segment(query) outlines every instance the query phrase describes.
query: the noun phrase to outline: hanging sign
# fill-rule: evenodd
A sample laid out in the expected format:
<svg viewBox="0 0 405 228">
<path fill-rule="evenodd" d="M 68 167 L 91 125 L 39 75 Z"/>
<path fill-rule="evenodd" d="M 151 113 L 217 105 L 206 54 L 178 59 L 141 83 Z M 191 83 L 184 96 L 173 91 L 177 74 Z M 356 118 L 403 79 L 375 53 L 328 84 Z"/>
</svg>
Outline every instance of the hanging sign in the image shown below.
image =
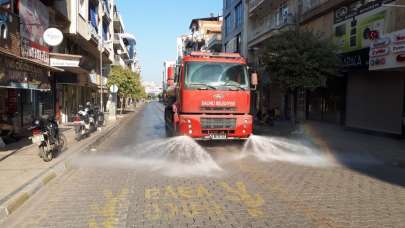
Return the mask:
<svg viewBox="0 0 405 228">
<path fill-rule="evenodd" d="M 50 28 L 46 29 L 43 35 L 43 38 L 46 43 L 50 46 L 57 46 L 62 43 L 63 39 L 63 34 L 59 29 L 55 28 Z"/>
</svg>

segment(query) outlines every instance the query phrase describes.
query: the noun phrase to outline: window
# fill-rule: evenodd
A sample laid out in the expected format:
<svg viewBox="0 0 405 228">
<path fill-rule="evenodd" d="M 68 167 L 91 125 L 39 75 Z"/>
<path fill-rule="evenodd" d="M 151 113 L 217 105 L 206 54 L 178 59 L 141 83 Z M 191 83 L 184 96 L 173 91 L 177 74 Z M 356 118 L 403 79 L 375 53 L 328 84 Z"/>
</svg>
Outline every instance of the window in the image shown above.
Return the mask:
<svg viewBox="0 0 405 228">
<path fill-rule="evenodd" d="M 279 8 L 277 12 L 277 25 L 282 25 L 287 23 L 288 21 L 288 5 L 286 4 L 282 4 Z"/>
<path fill-rule="evenodd" d="M 12 1 L 10 0 L 0 0 L 0 6 L 3 8 L 7 9 L 11 9 L 12 7 Z"/>
<path fill-rule="evenodd" d="M 226 9 L 230 7 L 232 3 L 232 0 L 225 0 L 225 7 L 224 8 Z"/>
<path fill-rule="evenodd" d="M 90 1 L 89 2 L 89 13 L 90 25 L 91 23 L 92 27 L 94 27 L 97 32 L 98 30 L 98 9 L 96 5 Z"/>
<path fill-rule="evenodd" d="M 227 35 L 232 31 L 233 25 L 233 19 L 231 15 L 230 14 L 226 16 L 225 19 L 225 35 Z"/>
<path fill-rule="evenodd" d="M 102 33 L 103 37 L 103 41 L 104 39 L 105 41 L 109 39 L 109 24 L 105 22 L 103 24 L 103 35 Z"/>
<path fill-rule="evenodd" d="M 14 0 L 0 0 L 0 7 L 4 9 L 6 9 L 16 14 L 18 14 L 18 2 L 17 2 Z"/>
<path fill-rule="evenodd" d="M 235 28 L 237 28 L 241 27 L 241 26 L 243 22 L 243 7 L 242 2 L 238 4 L 235 8 Z"/>
<path fill-rule="evenodd" d="M 192 88 L 198 89 L 202 86 L 215 87 L 213 88 L 230 89 L 238 88 L 240 87 L 247 88 L 248 86 L 247 70 L 245 65 L 230 63 L 223 63 L 201 62 L 189 62 L 186 66 L 186 71 L 187 73 L 185 79 L 187 87 Z"/>
</svg>

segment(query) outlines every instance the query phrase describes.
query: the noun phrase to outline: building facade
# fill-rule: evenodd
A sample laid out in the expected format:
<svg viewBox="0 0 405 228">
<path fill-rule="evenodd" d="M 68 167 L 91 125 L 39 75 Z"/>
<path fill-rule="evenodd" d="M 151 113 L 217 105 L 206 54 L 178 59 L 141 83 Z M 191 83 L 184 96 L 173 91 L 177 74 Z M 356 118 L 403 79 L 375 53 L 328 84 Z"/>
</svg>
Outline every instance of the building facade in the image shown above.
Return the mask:
<svg viewBox="0 0 405 228">
<path fill-rule="evenodd" d="M 111 66 L 114 62 L 116 53 L 114 39 L 117 15 L 114 15 L 115 4 L 113 0 L 10 0 L 0 2 L 0 24 L 1 28 L 0 51 L 0 59 L 2 63 L 0 69 L 0 121 L 12 124 L 17 131 L 24 129 L 31 124 L 34 118 L 54 116 L 62 123 L 70 122 L 80 106 L 89 101 L 96 105 L 105 106 L 108 97 L 107 78 Z M 44 42 L 43 35 L 45 30 L 52 27 L 59 29 L 63 34 L 63 42 L 56 46 L 50 46 Z M 120 55 L 128 60 L 135 59 L 134 42 L 127 37 L 126 53 Z M 125 64 L 136 69 L 136 61 L 126 61 Z M 127 48 L 133 43 L 132 48 Z"/>
<path fill-rule="evenodd" d="M 336 91 L 328 91 L 328 95 L 338 100 L 339 105 L 330 100 L 323 98 L 325 105 L 322 111 L 331 114 L 337 107 L 341 121 L 346 127 L 364 130 L 399 135 L 404 134 L 405 100 L 404 66 L 400 64 L 399 60 L 391 62 L 386 61 L 389 55 L 397 53 L 399 57 L 405 52 L 401 49 L 394 50 L 402 46 L 402 41 L 387 40 L 389 34 L 397 32 L 396 37 L 401 37 L 405 28 L 405 12 L 403 8 L 395 6 L 405 5 L 405 1 L 378 0 L 374 1 L 322 1 L 316 4 L 304 5 L 302 16 L 301 25 L 316 30 L 321 30 L 334 41 L 338 48 L 343 65 L 341 78 L 335 82 L 334 89 L 341 85 Z M 387 44 L 378 49 L 372 45 L 381 41 L 392 43 L 392 47 Z M 378 69 L 375 65 L 387 65 L 382 69 Z"/>
<path fill-rule="evenodd" d="M 325 88 L 321 88 L 314 91 L 304 91 L 298 96 L 299 116 L 303 119 L 308 119 L 324 121 L 341 124 L 349 128 L 399 135 L 404 133 L 405 106 L 404 89 L 404 68 L 402 61 L 404 54 L 402 41 L 394 41 L 402 36 L 405 25 L 405 11 L 401 5 L 405 5 L 405 0 L 377 0 L 369 1 L 351 0 L 295 0 L 281 1 L 259 0 L 247 0 L 245 14 L 249 16 L 245 20 L 247 31 L 247 45 L 249 63 L 261 74 L 261 87 L 258 93 L 256 108 L 260 110 L 271 109 L 277 107 L 288 117 L 288 111 L 289 103 L 297 101 L 292 101 L 279 90 L 278 86 L 271 82 L 271 72 L 266 72 L 263 66 L 261 55 L 264 51 L 267 39 L 278 32 L 288 29 L 310 30 L 330 39 L 337 46 L 342 65 L 339 69 L 339 76 L 328 80 Z"/>
<path fill-rule="evenodd" d="M 260 112 L 263 115 L 273 109 L 279 109 L 283 118 L 289 118 L 290 109 L 293 99 L 285 94 L 277 84 L 271 83 L 271 73 L 266 71 L 263 64 L 263 56 L 266 44 L 270 37 L 282 31 L 297 28 L 297 18 L 299 7 L 297 0 L 280 1 L 262 0 L 246 0 L 245 16 L 245 21 L 246 41 L 244 45 L 246 46 L 246 55 L 249 64 L 255 72 L 256 70 L 260 76 L 260 84 L 255 94 L 253 102 L 255 111 L 259 113 L 258 117 L 261 118 Z"/>
<path fill-rule="evenodd" d="M 49 25 L 53 10 L 40 1 L 21 0 L 17 1 L 10 0 L 1 2 L 0 9 L 0 62 L 0 118 L 1 126 L 8 126 L 17 134 L 24 134 L 28 126 L 32 124 L 33 119 L 42 116 L 52 116 L 54 109 L 54 100 L 52 96 L 52 86 L 54 82 L 53 73 L 62 70 L 49 65 L 49 48 L 44 42 L 42 38 L 42 33 Z M 35 22 L 35 29 L 31 29 Z M 4 129 L 0 129 L 2 135 Z"/>
<path fill-rule="evenodd" d="M 247 52 L 247 49 L 245 44 L 246 40 L 245 25 L 245 15 L 246 1 L 242 0 L 223 0 L 223 17 L 224 19 L 222 31 L 222 50 L 225 52 L 236 52 L 241 54 L 242 56 L 246 56 Z"/>
<path fill-rule="evenodd" d="M 189 28 L 191 34 L 180 37 L 180 42 L 182 42 L 181 47 L 183 53 L 193 51 L 200 51 L 204 50 L 217 51 L 221 51 L 221 47 L 222 17 L 218 16 L 212 16 L 210 17 L 193 19 L 190 24 Z"/>
</svg>

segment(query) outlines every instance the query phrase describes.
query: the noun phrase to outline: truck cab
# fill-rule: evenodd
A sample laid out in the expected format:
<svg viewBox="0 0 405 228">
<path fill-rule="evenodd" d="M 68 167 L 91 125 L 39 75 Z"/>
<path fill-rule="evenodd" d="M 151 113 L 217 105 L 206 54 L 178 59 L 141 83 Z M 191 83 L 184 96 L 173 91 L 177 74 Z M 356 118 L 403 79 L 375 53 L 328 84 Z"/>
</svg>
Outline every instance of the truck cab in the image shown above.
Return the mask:
<svg viewBox="0 0 405 228">
<path fill-rule="evenodd" d="M 186 135 L 196 139 L 206 140 L 227 139 L 246 139 L 252 134 L 253 128 L 253 119 L 250 113 L 250 102 L 252 86 L 256 86 L 257 82 L 257 75 L 253 74 L 249 78 L 246 62 L 247 61 L 238 54 L 230 53 L 218 53 L 192 52 L 190 55 L 184 56 L 178 67 L 174 78 L 168 78 L 168 89 L 167 93 L 168 99 L 165 110 L 165 118 L 167 130 L 176 135 Z"/>
</svg>

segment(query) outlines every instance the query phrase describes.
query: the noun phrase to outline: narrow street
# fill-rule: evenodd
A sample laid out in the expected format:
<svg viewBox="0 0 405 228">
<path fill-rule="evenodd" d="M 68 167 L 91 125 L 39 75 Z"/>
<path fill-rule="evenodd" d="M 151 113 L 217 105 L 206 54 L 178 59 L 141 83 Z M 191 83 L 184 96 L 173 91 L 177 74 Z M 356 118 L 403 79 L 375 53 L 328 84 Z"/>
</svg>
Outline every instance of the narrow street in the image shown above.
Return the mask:
<svg viewBox="0 0 405 228">
<path fill-rule="evenodd" d="M 367 174 L 369 164 L 365 163 L 358 169 L 344 165 L 335 164 L 327 160 L 327 156 L 313 156 L 309 154 L 301 157 L 294 153 L 294 146 L 277 154 L 279 159 L 265 159 L 266 157 L 249 155 L 242 143 L 195 143 L 187 138 L 166 139 L 163 117 L 163 107 L 160 103 L 152 102 L 147 104 L 108 139 L 78 159 L 74 169 L 54 180 L 9 217 L 0 227 L 213 227 L 402 227 L 405 223 L 405 173 L 403 169 L 382 165 L 372 164 L 380 173 L 395 174 L 397 182 L 389 181 Z M 274 140 L 273 144 L 277 144 L 280 148 L 289 146 L 288 141 Z M 269 148 L 264 153 L 273 151 Z"/>
</svg>

